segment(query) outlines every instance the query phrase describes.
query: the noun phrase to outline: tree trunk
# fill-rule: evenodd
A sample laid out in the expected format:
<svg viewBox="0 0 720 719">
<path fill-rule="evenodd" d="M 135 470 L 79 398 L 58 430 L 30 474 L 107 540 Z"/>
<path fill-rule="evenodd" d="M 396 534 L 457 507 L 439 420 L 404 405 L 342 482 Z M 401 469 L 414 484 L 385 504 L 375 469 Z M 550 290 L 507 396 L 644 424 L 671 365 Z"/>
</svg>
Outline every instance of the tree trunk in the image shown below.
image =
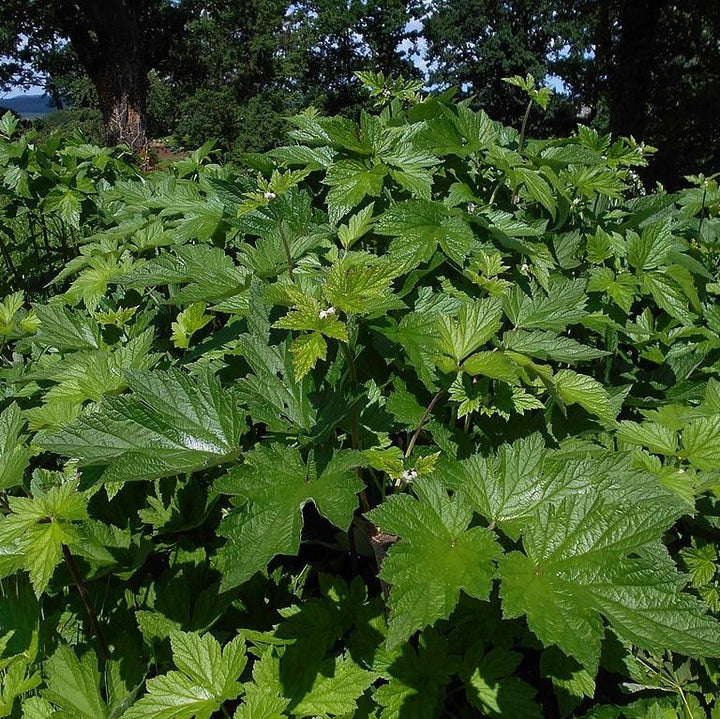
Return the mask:
<svg viewBox="0 0 720 719">
<path fill-rule="evenodd" d="M 614 62 L 609 74 L 610 123 L 612 132 L 616 135 L 632 135 L 640 141 L 644 136 L 647 117 L 647 103 L 650 91 L 654 62 L 655 35 L 659 17 L 667 0 L 623 0 L 619 16 L 620 28 L 620 36 L 615 49 Z"/>
<path fill-rule="evenodd" d="M 147 146 L 146 125 L 146 69 L 140 62 L 112 62 L 105 66 L 101 67 L 95 75 L 91 76 L 97 90 L 100 108 L 104 119 L 107 145 L 113 145 L 124 144 L 136 149 L 143 149 Z"/>
<path fill-rule="evenodd" d="M 70 39 L 77 56 L 96 88 L 105 125 L 107 145 L 126 144 L 138 150 L 147 146 L 146 116 L 147 73 L 152 52 L 148 52 L 145 23 L 148 6 L 152 4 L 142 0 L 66 0 L 67 8 L 64 31 Z"/>
</svg>

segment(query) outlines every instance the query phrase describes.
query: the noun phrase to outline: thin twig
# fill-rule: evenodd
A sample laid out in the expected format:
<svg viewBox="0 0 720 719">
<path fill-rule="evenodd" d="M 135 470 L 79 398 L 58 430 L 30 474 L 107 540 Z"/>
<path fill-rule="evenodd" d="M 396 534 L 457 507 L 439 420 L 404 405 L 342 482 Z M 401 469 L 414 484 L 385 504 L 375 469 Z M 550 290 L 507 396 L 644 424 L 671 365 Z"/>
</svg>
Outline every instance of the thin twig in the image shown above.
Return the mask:
<svg viewBox="0 0 720 719">
<path fill-rule="evenodd" d="M 107 661 L 109 655 L 106 642 L 95 611 L 90 601 L 84 582 L 75 562 L 75 560 L 67 545 L 63 544 L 62 548 L 65 561 L 75 583 L 90 620 L 94 634 L 98 642 L 102 658 Z"/>
<path fill-rule="evenodd" d="M 405 452 L 405 458 L 409 457 L 413 449 L 423 427 L 436 404 L 444 392 L 441 388 L 434 396 L 427 407 L 416 430 L 409 443 Z"/>
</svg>

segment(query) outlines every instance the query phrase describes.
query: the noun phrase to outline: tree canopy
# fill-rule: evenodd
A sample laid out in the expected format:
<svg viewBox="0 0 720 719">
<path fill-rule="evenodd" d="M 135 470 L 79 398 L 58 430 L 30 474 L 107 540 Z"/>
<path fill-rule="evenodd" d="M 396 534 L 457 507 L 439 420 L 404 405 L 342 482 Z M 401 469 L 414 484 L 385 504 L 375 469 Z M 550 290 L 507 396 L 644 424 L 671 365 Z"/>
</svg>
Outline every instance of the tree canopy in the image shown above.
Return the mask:
<svg viewBox="0 0 720 719">
<path fill-rule="evenodd" d="M 579 121 L 618 136 L 632 136 L 661 148 L 643 176 L 675 187 L 686 173 L 709 172 L 720 163 L 720 142 L 710 120 L 720 112 L 720 5 L 697 0 L 677 4 L 666 0 L 509 0 L 500 4 L 491 0 L 304 0 L 109 0 L 101 5 L 91 0 L 5 0 L 0 7 L 0 84 L 6 88 L 42 83 L 56 104 L 91 105 L 101 110 L 109 143 L 145 144 L 146 136 L 173 136 L 177 142 L 193 148 L 214 137 L 220 149 L 229 153 L 263 150 L 278 144 L 286 127 L 284 118 L 306 105 L 315 105 L 320 111 L 356 117 L 359 111 L 359 85 L 352 72 L 365 69 L 423 79 L 433 88 L 456 86 L 461 96 L 507 123 L 516 123 L 523 113 L 522 101 L 502 78 L 530 72 L 538 82 L 550 81 L 557 91 L 545 115 L 530 117 L 530 132 L 548 137 L 570 132 Z"/>
</svg>

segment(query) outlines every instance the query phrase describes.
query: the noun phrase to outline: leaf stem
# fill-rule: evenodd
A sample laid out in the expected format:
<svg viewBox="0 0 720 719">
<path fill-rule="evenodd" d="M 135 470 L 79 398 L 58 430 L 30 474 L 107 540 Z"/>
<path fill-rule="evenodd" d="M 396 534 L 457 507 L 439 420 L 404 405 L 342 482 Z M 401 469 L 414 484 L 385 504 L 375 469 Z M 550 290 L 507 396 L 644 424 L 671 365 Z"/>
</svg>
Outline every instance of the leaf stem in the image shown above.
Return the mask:
<svg viewBox="0 0 720 719">
<path fill-rule="evenodd" d="M 85 584 L 79 571 L 74 558 L 68 546 L 63 544 L 62 549 L 65 560 L 89 617 L 92 628 L 98 643 L 101 655 L 104 660 L 108 660 L 109 654 L 103 632 L 98 621 L 97 616 L 88 596 Z"/>
<path fill-rule="evenodd" d="M 698 229 L 698 240 L 701 241 L 701 232 L 705 215 L 705 207 L 707 192 L 707 186 L 705 186 L 703 192 L 700 214 L 700 219 Z"/>
<path fill-rule="evenodd" d="M 527 124 L 531 110 L 533 105 L 533 101 L 531 99 L 528 103 L 523 119 L 518 143 L 518 152 L 521 152 L 524 144 L 526 130 Z"/>
<path fill-rule="evenodd" d="M 433 409 L 445 390 L 440 389 L 434 396 L 427 407 L 416 430 L 415 431 L 408 445 L 404 457 L 409 457 L 413 449 L 423 427 Z"/>
<path fill-rule="evenodd" d="M 348 372 L 351 384 L 353 390 L 353 394 L 357 393 L 359 383 L 358 380 L 357 370 L 352 352 L 348 344 L 341 341 L 340 345 L 348 366 Z M 353 449 L 359 449 L 360 445 L 359 424 L 358 414 L 355 396 L 350 406 L 349 412 L 351 427 L 351 436 Z"/>
<path fill-rule="evenodd" d="M 288 270 L 291 281 L 295 284 L 294 269 L 294 265 L 290 245 L 286 235 L 283 222 L 281 220 L 278 224 L 278 228 L 283 244 L 285 251 L 288 266 Z"/>
</svg>

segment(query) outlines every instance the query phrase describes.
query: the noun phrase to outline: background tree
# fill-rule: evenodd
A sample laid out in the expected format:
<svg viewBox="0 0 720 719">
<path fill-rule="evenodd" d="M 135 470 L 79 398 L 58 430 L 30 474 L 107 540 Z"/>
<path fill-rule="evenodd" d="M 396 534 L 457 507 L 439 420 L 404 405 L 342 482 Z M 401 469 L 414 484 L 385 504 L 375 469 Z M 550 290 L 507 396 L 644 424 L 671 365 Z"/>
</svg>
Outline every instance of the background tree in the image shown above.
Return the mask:
<svg viewBox="0 0 720 719">
<path fill-rule="evenodd" d="M 151 77 L 150 112 L 151 128 L 156 136 L 174 134 L 187 146 L 196 146 L 211 138 L 218 138 L 221 149 L 228 151 L 237 148 L 255 150 L 264 149 L 268 140 L 281 135 L 282 117 L 287 102 L 281 95 L 280 85 L 282 53 L 280 42 L 288 3 L 275 0 L 213 0 L 206 2 L 191 1 L 186 7 L 191 18 L 186 24 L 183 32 L 172 46 L 166 60 Z"/>
<path fill-rule="evenodd" d="M 144 146 L 146 139 L 147 73 L 167 55 L 172 40 L 184 23 L 186 14 L 182 3 L 165 0 L 105 0 L 101 3 L 94 0 L 4 0 L 0 7 L 0 25 L 4 28 L 2 34 L 2 53 L 12 59 L 4 64 L 4 84 L 28 84 L 33 72 L 52 77 L 52 71 L 44 63 L 64 40 L 70 41 L 74 55 L 94 85 L 105 125 L 108 144 L 126 143 L 133 146 Z"/>
<path fill-rule="evenodd" d="M 419 33 L 408 26 L 420 9 L 419 0 L 302 0 L 291 5 L 285 32 L 287 90 L 298 92 L 302 105 L 314 105 L 329 113 L 356 114 L 362 102 L 359 83 L 354 73 L 359 70 L 381 70 L 388 74 L 420 77 L 420 72 L 412 60 L 412 44 Z"/>
<path fill-rule="evenodd" d="M 430 68 L 430 84 L 438 86 L 457 85 L 464 96 L 472 96 L 474 105 L 485 109 L 494 117 L 506 124 L 515 125 L 524 112 L 525 99 L 517 90 L 503 82 L 504 77 L 529 73 L 541 80 L 554 71 L 554 64 L 567 44 L 565 37 L 569 28 L 564 11 L 556 0 L 511 0 L 507 3 L 490 0 L 444 0 L 435 6 L 424 22 L 423 34 L 427 43 L 425 58 Z M 532 120 L 536 132 L 561 131 L 557 124 L 536 117 Z M 565 103 L 558 103 L 557 98 L 551 110 L 559 118 L 569 113 Z"/>
</svg>

